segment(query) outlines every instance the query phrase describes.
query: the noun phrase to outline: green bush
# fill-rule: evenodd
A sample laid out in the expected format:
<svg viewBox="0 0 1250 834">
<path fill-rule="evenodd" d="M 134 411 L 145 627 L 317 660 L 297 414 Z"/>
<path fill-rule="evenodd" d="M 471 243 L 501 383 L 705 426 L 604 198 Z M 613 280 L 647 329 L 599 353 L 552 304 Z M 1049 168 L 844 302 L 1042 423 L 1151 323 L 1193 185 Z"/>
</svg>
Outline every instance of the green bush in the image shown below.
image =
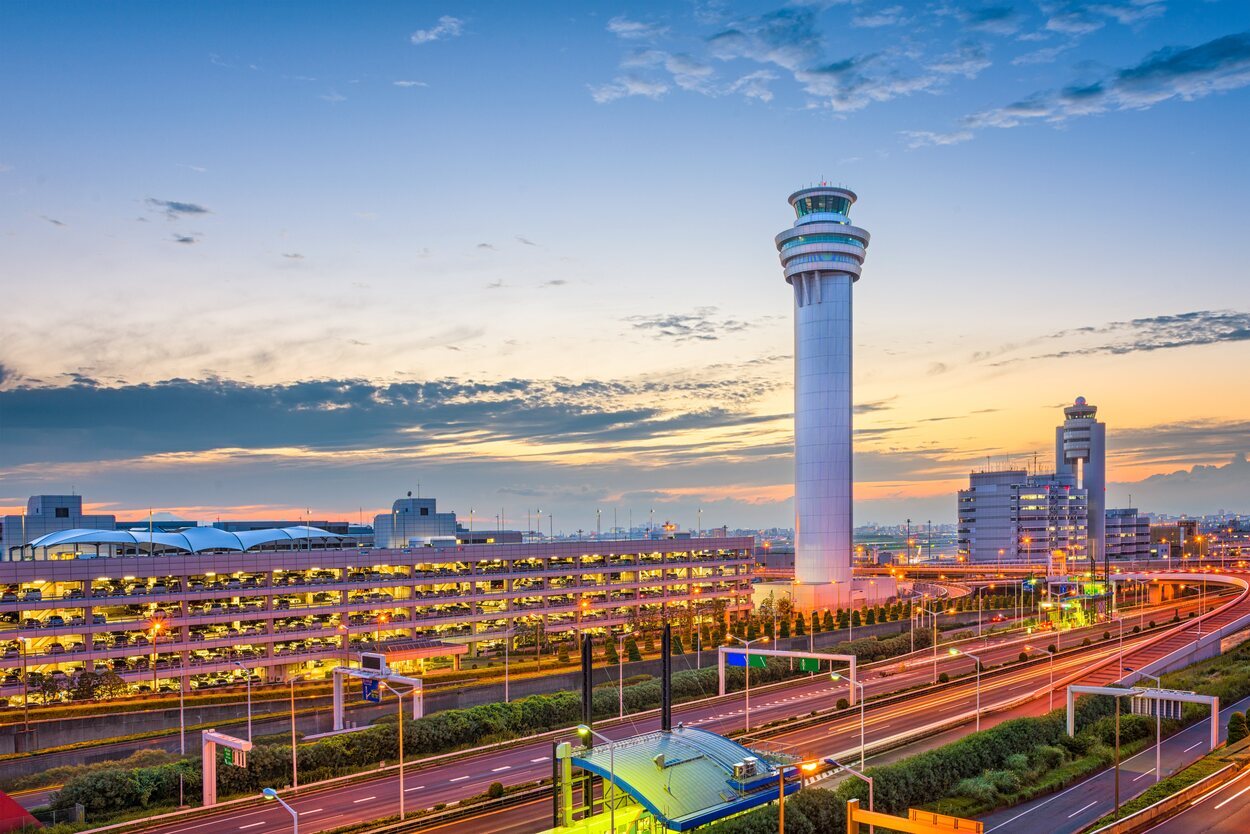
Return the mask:
<svg viewBox="0 0 1250 834">
<path fill-rule="evenodd" d="M 848 709 L 850 705 L 848 698 L 839 698 L 836 704 L 836 709 L 841 710 Z"/>
<path fill-rule="evenodd" d="M 1028 753 L 1021 752 L 1012 754 L 1006 758 L 1005 763 L 1007 769 L 1017 774 L 1022 775 L 1028 772 L 1031 768 L 1031 759 Z"/>
<path fill-rule="evenodd" d="M 1228 721 L 1227 741 L 1230 745 L 1243 739 L 1250 735 L 1250 727 L 1248 724 L 1246 714 L 1241 712 L 1233 712 Z"/>
<path fill-rule="evenodd" d="M 486 792 L 487 797 L 494 799 L 503 797 L 505 794 L 505 790 L 504 785 L 500 782 L 497 781 L 490 784 Z"/>
<path fill-rule="evenodd" d="M 1032 764 L 1036 769 L 1044 771 L 1056 769 L 1064 762 L 1066 757 L 1065 750 L 1061 747 L 1050 745 L 1040 745 L 1033 750 Z"/>
<path fill-rule="evenodd" d="M 957 795 L 972 798 L 980 803 L 988 805 L 996 802 L 1000 796 L 993 782 L 984 776 L 976 776 L 961 780 L 955 787 L 953 792 Z"/>
</svg>

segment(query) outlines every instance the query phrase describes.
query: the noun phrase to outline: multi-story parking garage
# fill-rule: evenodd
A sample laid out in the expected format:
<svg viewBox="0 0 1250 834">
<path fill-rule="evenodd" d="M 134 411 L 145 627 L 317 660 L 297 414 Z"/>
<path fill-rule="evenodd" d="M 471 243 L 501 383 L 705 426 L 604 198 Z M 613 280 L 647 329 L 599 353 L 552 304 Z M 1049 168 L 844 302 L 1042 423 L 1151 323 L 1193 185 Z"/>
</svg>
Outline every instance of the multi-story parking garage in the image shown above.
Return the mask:
<svg viewBox="0 0 1250 834">
<path fill-rule="evenodd" d="M 133 687 L 175 690 L 180 679 L 193 688 L 229 683 L 248 674 L 269 681 L 326 670 L 351 652 L 377 649 L 397 666 L 499 646 L 506 637 L 533 645 L 539 629 L 555 638 L 581 630 L 609 632 L 709 605 L 731 613 L 750 608 L 751 538 L 710 538 L 459 545 L 389 549 L 343 548 L 326 532 L 304 527 L 233 534 L 196 528 L 188 535 L 79 530 L 52 533 L 24 547 L 18 561 L 0 562 L 0 648 L 1 697 L 21 696 L 23 667 L 29 689 L 38 689 L 45 678 L 66 686 L 82 671 L 113 672 Z"/>
</svg>

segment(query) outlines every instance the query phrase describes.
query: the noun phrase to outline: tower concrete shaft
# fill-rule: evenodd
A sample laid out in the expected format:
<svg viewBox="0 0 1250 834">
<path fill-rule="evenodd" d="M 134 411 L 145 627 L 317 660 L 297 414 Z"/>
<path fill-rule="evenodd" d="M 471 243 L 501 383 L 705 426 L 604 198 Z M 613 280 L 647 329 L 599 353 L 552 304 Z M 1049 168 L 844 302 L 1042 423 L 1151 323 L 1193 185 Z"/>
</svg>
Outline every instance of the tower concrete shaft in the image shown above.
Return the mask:
<svg viewBox="0 0 1250 834">
<path fill-rule="evenodd" d="M 793 288 L 795 311 L 795 578 L 799 586 L 836 586 L 818 597 L 849 599 L 851 588 L 852 520 L 852 285 L 858 280 L 869 239 L 869 232 L 850 224 L 849 211 L 857 196 L 845 188 L 821 186 L 800 190 L 788 198 L 796 213 L 794 226 L 775 237 L 785 279 Z"/>
<path fill-rule="evenodd" d="M 1073 405 L 1064 409 L 1064 423 L 1056 428 L 1055 463 L 1056 473 L 1074 476 L 1077 487 L 1088 491 L 1088 536 L 1085 553 L 1077 555 L 1088 560 L 1095 571 L 1105 554 L 1106 540 L 1106 425 L 1096 419 L 1098 407 L 1088 404 L 1084 397 L 1077 397 Z"/>
</svg>

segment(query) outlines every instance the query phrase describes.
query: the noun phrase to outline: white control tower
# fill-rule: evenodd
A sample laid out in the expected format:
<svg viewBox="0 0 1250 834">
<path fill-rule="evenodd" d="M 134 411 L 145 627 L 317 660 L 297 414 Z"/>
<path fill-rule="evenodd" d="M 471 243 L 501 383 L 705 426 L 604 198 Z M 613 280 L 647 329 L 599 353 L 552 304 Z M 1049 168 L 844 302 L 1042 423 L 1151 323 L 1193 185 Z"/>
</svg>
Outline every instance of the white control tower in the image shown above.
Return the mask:
<svg viewBox="0 0 1250 834">
<path fill-rule="evenodd" d="M 797 214 L 793 227 L 775 236 L 785 279 L 793 287 L 795 318 L 795 568 L 794 601 L 802 610 L 846 605 L 852 595 L 852 287 L 860 276 L 870 234 L 850 222 L 849 213 L 858 196 L 846 188 L 821 185 L 794 192 L 788 199 Z M 881 585 L 858 595 L 865 603 L 888 589 Z"/>
</svg>

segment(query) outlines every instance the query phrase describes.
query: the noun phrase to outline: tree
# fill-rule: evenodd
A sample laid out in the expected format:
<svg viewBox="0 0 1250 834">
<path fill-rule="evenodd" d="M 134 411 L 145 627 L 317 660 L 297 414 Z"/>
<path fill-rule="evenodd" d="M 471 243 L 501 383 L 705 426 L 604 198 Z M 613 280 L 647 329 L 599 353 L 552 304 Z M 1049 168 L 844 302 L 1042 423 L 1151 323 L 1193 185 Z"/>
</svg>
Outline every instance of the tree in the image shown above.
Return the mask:
<svg viewBox="0 0 1250 834">
<path fill-rule="evenodd" d="M 100 695 L 101 676 L 93 671 L 84 671 L 74 677 L 72 685 L 71 698 L 82 701 L 97 699 Z"/>
<path fill-rule="evenodd" d="M 631 662 L 637 662 L 643 660 L 636 640 L 632 634 L 625 639 L 624 644 L 627 658 Z"/>
<path fill-rule="evenodd" d="M 609 634 L 605 642 L 605 661 L 610 664 L 615 664 L 619 662 L 619 656 L 617 646 L 617 641 Z"/>
<path fill-rule="evenodd" d="M 876 624 L 877 620 L 877 615 L 875 609 L 869 608 L 866 614 L 866 625 L 872 625 Z"/>
<path fill-rule="evenodd" d="M 806 628 L 806 621 L 804 613 L 800 612 L 796 615 L 794 632 L 796 636 L 805 636 L 807 631 Z"/>
<path fill-rule="evenodd" d="M 1228 718 L 1227 733 L 1227 741 L 1230 745 L 1240 741 L 1250 735 L 1250 725 L 1248 725 L 1246 714 L 1241 712 L 1235 712 Z"/>
<path fill-rule="evenodd" d="M 860 612 L 857 608 L 856 610 L 852 611 L 850 617 L 850 623 L 853 627 L 857 627 L 861 626 L 861 621 Z"/>
<path fill-rule="evenodd" d="M 827 631 L 832 631 L 835 627 L 835 623 L 833 613 L 827 609 L 822 616 L 822 630 Z"/>
<path fill-rule="evenodd" d="M 44 675 L 38 682 L 36 690 L 40 696 L 44 705 L 47 705 L 51 700 L 58 699 L 64 688 L 59 679 L 50 675 Z"/>
<path fill-rule="evenodd" d="M 110 699 L 122 697 L 129 693 L 129 686 L 122 678 L 110 669 L 100 674 L 97 691 L 101 698 Z"/>
<path fill-rule="evenodd" d="M 505 790 L 504 785 L 500 782 L 496 781 L 491 783 L 488 788 L 486 793 L 489 798 L 502 798 L 505 794 Z"/>
<path fill-rule="evenodd" d="M 681 655 L 685 654 L 683 642 L 680 634 L 675 634 L 672 636 L 671 651 L 672 655 Z"/>
</svg>

